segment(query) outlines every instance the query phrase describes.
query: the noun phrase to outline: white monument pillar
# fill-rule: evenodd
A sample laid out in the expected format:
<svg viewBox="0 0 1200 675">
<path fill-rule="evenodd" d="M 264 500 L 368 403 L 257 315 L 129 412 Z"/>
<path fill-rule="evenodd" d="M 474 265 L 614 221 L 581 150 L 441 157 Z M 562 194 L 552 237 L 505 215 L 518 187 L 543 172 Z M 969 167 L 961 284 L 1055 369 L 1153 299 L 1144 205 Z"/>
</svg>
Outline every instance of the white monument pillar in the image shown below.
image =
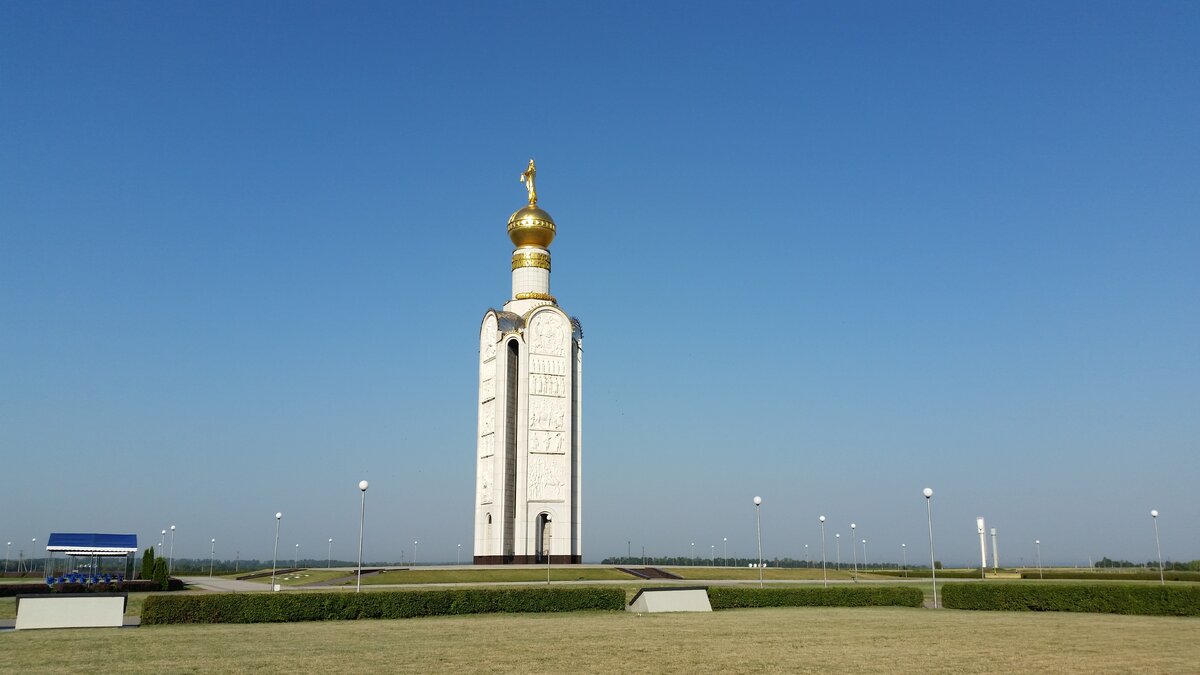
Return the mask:
<svg viewBox="0 0 1200 675">
<path fill-rule="evenodd" d="M 977 529 L 979 537 L 981 549 L 981 570 L 986 570 L 987 564 L 986 537 L 985 521 L 984 517 L 977 517 Z"/>
<path fill-rule="evenodd" d="M 547 563 L 581 563 L 581 384 L 582 330 L 579 321 L 563 312 L 550 292 L 550 245 L 556 234 L 556 224 L 548 213 L 538 207 L 533 160 L 521 178 L 527 187 L 529 203 L 508 218 L 508 234 L 516 248 L 511 257 L 512 293 L 502 310 L 490 309 L 485 313 L 480 332 L 480 368 L 474 563 L 478 564 Z"/>
</svg>

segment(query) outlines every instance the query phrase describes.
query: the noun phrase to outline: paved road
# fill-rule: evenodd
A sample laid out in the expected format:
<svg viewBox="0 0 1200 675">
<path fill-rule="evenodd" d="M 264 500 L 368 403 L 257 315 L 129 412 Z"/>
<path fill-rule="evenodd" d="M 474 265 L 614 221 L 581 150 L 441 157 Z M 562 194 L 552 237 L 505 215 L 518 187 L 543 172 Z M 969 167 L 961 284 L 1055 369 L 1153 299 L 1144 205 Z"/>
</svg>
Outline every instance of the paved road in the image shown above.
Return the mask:
<svg viewBox="0 0 1200 675">
<path fill-rule="evenodd" d="M 205 590 L 227 592 L 240 592 L 269 591 L 269 583 L 258 583 L 247 581 L 240 581 L 232 578 L 199 576 L 181 576 L 180 579 L 191 586 Z"/>
</svg>

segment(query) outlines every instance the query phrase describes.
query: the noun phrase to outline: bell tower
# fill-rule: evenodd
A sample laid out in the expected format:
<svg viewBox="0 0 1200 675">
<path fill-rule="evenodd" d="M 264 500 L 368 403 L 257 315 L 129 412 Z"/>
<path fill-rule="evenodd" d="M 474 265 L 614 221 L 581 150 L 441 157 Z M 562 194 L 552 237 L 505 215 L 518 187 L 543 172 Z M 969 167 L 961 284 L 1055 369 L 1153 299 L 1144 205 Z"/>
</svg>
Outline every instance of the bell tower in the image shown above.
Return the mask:
<svg viewBox="0 0 1200 675">
<path fill-rule="evenodd" d="M 507 230 L 515 249 L 511 257 L 512 292 L 501 310 L 489 309 L 483 317 L 480 333 L 474 564 L 520 564 L 543 563 L 581 563 L 581 387 L 582 329 L 578 320 L 565 314 L 550 291 L 551 258 L 549 248 L 557 233 L 554 219 L 537 205 L 536 170 L 533 159 L 520 177 L 528 192 L 528 204 L 509 216 Z"/>
</svg>

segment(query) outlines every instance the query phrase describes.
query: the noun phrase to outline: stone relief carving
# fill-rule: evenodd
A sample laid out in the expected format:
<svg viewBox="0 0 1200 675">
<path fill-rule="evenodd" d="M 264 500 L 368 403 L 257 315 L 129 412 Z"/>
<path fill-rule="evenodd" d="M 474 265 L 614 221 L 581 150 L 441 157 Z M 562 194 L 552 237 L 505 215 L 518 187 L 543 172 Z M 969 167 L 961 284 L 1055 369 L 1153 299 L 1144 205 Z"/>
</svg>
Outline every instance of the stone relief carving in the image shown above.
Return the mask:
<svg viewBox="0 0 1200 675">
<path fill-rule="evenodd" d="M 559 431 L 564 430 L 565 416 L 565 402 L 559 399 L 550 399 L 539 397 L 531 397 L 529 411 L 529 429 L 537 429 Z"/>
<path fill-rule="evenodd" d="M 528 499 L 538 501 L 560 501 L 564 499 L 566 483 L 565 476 L 565 461 L 561 458 L 537 455 L 533 455 L 529 457 L 528 472 Z"/>
<path fill-rule="evenodd" d="M 485 458 L 481 458 L 478 463 L 478 483 L 479 487 L 478 491 L 480 498 L 480 504 L 489 504 L 493 502 L 492 488 L 493 478 L 494 458 L 490 456 Z"/>
<path fill-rule="evenodd" d="M 485 457 L 493 455 L 495 450 L 495 439 L 496 437 L 494 433 L 489 434 L 481 437 L 478 444 L 479 454 L 480 457 Z"/>
<path fill-rule="evenodd" d="M 529 376 L 529 393 L 536 395 L 557 397 L 561 397 L 565 396 L 566 390 L 566 378 L 562 376 L 558 376 L 535 373 Z"/>
<path fill-rule="evenodd" d="M 484 362 L 495 358 L 498 339 L 497 323 L 494 316 L 489 315 L 484 324 L 483 331 L 481 338 L 481 360 Z"/>
<path fill-rule="evenodd" d="M 562 359 L 535 356 L 530 359 L 530 372 L 557 375 L 566 375 L 566 361 Z"/>
<path fill-rule="evenodd" d="M 480 433 L 481 436 L 494 432 L 495 424 L 495 414 L 494 414 L 495 400 L 494 399 L 481 404 L 481 412 Z"/>
<path fill-rule="evenodd" d="M 529 434 L 529 453 L 554 454 L 564 454 L 566 449 L 565 446 L 566 435 L 561 432 L 547 431 L 531 431 Z"/>
<path fill-rule="evenodd" d="M 528 329 L 527 338 L 533 353 L 564 357 L 566 348 L 567 330 L 563 320 L 560 316 L 552 312 L 546 311 L 535 316 Z"/>
</svg>

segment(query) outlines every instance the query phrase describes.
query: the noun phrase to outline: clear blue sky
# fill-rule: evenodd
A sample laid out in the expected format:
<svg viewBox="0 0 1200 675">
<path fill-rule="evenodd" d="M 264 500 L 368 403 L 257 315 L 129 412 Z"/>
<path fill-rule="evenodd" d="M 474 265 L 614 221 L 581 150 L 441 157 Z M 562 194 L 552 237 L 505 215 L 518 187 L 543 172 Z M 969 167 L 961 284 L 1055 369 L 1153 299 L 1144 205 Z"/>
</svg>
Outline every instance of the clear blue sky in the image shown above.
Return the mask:
<svg viewBox="0 0 1200 675">
<path fill-rule="evenodd" d="M 1200 7 L 1193 3 L 179 3 L 3 2 L 0 26 L 0 539 L 23 543 L 52 531 L 136 531 L 149 544 L 166 525 L 177 524 L 176 555 L 206 556 L 213 536 L 220 556 L 269 557 L 276 510 L 285 513 L 280 549 L 353 557 L 359 479 L 369 479 L 366 557 L 396 560 L 419 539 L 421 560 L 454 560 L 456 543 L 471 547 L 478 322 L 510 293 L 506 217 L 524 202 L 517 175 L 536 156 L 541 203 L 559 222 L 551 290 L 584 325 L 584 554 L 589 561 L 633 549 L 658 554 L 754 549 L 753 495 L 762 494 L 764 551 L 770 558 L 819 550 L 818 513 L 829 516 L 828 541 L 855 521 L 873 559 L 921 558 L 926 536 L 922 487 L 932 486 L 939 558 L 966 564 L 976 559 L 975 515 L 1000 531 L 1001 563 L 1031 562 L 1037 537 L 1047 562 L 1086 563 L 1088 557 L 1154 558 L 1150 508 L 1157 508 L 1166 558 L 1200 559 L 1200 53 Z"/>
</svg>

